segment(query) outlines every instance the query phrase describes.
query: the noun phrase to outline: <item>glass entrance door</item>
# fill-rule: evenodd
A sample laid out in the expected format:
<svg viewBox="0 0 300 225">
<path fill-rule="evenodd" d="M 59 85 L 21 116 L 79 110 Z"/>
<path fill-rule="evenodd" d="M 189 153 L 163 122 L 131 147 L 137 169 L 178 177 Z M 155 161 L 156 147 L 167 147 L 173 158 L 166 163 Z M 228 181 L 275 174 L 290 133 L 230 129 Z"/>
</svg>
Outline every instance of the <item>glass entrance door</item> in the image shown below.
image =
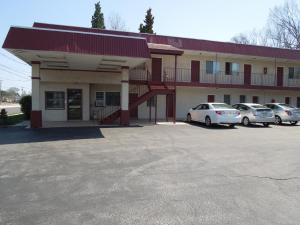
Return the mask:
<svg viewBox="0 0 300 225">
<path fill-rule="evenodd" d="M 82 90 L 80 89 L 68 89 L 67 92 L 67 104 L 68 116 L 68 120 L 82 120 Z"/>
</svg>

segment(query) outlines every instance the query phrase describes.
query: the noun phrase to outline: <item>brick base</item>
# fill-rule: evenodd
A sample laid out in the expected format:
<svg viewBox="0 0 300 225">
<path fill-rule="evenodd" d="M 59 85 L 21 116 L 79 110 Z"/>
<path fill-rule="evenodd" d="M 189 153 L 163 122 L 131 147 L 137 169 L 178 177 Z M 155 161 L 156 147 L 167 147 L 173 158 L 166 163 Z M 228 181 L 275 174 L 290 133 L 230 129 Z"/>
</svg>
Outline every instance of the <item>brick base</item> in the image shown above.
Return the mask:
<svg viewBox="0 0 300 225">
<path fill-rule="evenodd" d="M 41 128 L 42 126 L 42 111 L 31 111 L 31 128 Z"/>
<path fill-rule="evenodd" d="M 128 126 L 129 124 L 129 110 L 121 110 L 120 123 L 120 125 L 124 126 Z"/>
</svg>

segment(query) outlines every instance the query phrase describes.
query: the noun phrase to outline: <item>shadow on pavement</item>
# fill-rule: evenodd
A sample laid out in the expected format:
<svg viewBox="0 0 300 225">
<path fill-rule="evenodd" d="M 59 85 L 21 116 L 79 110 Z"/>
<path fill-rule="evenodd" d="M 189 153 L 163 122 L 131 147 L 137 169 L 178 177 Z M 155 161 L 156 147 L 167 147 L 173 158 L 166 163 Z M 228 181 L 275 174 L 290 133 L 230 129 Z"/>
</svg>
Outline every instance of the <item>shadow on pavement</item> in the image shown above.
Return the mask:
<svg viewBox="0 0 300 225">
<path fill-rule="evenodd" d="M 31 129 L 26 129 L 23 127 L 10 127 L 6 128 L 0 128 L 0 144 L 8 144 L 27 143 L 42 142 L 53 141 L 70 140 L 87 139 L 104 138 L 104 137 L 99 127 L 81 127 L 59 128 L 53 128 Z"/>
<path fill-rule="evenodd" d="M 236 126 L 232 128 L 232 127 L 227 126 L 229 125 L 215 125 L 215 124 L 209 127 L 208 128 L 205 124 L 197 122 L 190 122 L 192 123 L 187 123 L 190 125 L 203 128 L 208 129 L 220 130 L 229 129 L 237 129 L 237 127 Z"/>
</svg>

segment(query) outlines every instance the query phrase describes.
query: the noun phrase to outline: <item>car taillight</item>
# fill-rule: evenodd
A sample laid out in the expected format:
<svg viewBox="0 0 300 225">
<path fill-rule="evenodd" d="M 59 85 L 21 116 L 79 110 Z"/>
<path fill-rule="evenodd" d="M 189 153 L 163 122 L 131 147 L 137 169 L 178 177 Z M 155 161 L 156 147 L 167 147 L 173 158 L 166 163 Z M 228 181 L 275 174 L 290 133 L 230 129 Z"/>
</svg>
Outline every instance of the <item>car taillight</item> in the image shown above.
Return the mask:
<svg viewBox="0 0 300 225">
<path fill-rule="evenodd" d="M 258 114 L 256 110 L 253 110 L 252 112 L 254 116 L 258 116 L 256 115 Z"/>
<path fill-rule="evenodd" d="M 288 113 L 286 114 L 290 116 L 292 115 L 292 112 L 287 110 L 284 112 Z"/>
<path fill-rule="evenodd" d="M 236 114 L 239 115 L 240 115 L 240 111 L 236 111 Z"/>
<path fill-rule="evenodd" d="M 214 111 L 217 113 L 215 114 L 222 115 L 226 113 L 223 111 Z"/>
</svg>

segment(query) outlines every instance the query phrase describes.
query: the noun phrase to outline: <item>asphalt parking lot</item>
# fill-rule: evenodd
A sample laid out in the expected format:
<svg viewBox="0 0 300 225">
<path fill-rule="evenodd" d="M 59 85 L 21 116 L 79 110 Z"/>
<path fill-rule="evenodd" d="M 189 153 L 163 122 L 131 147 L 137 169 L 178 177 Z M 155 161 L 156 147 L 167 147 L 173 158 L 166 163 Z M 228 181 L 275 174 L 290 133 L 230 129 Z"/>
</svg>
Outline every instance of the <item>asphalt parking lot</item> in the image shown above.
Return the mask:
<svg viewBox="0 0 300 225">
<path fill-rule="evenodd" d="M 246 225 L 276 224 L 284 225 L 300 223 L 300 126 L 273 126 L 269 128 L 257 127 L 238 127 L 234 129 L 219 127 L 208 129 L 197 124 L 187 125 L 166 125 L 120 128 L 57 128 L 37 130 L 31 130 L 20 128 L 0 128 L 0 224 L 21 225 L 67 225 L 71 224 L 132 225 L 138 224 L 147 225 L 237 224 Z"/>
</svg>

